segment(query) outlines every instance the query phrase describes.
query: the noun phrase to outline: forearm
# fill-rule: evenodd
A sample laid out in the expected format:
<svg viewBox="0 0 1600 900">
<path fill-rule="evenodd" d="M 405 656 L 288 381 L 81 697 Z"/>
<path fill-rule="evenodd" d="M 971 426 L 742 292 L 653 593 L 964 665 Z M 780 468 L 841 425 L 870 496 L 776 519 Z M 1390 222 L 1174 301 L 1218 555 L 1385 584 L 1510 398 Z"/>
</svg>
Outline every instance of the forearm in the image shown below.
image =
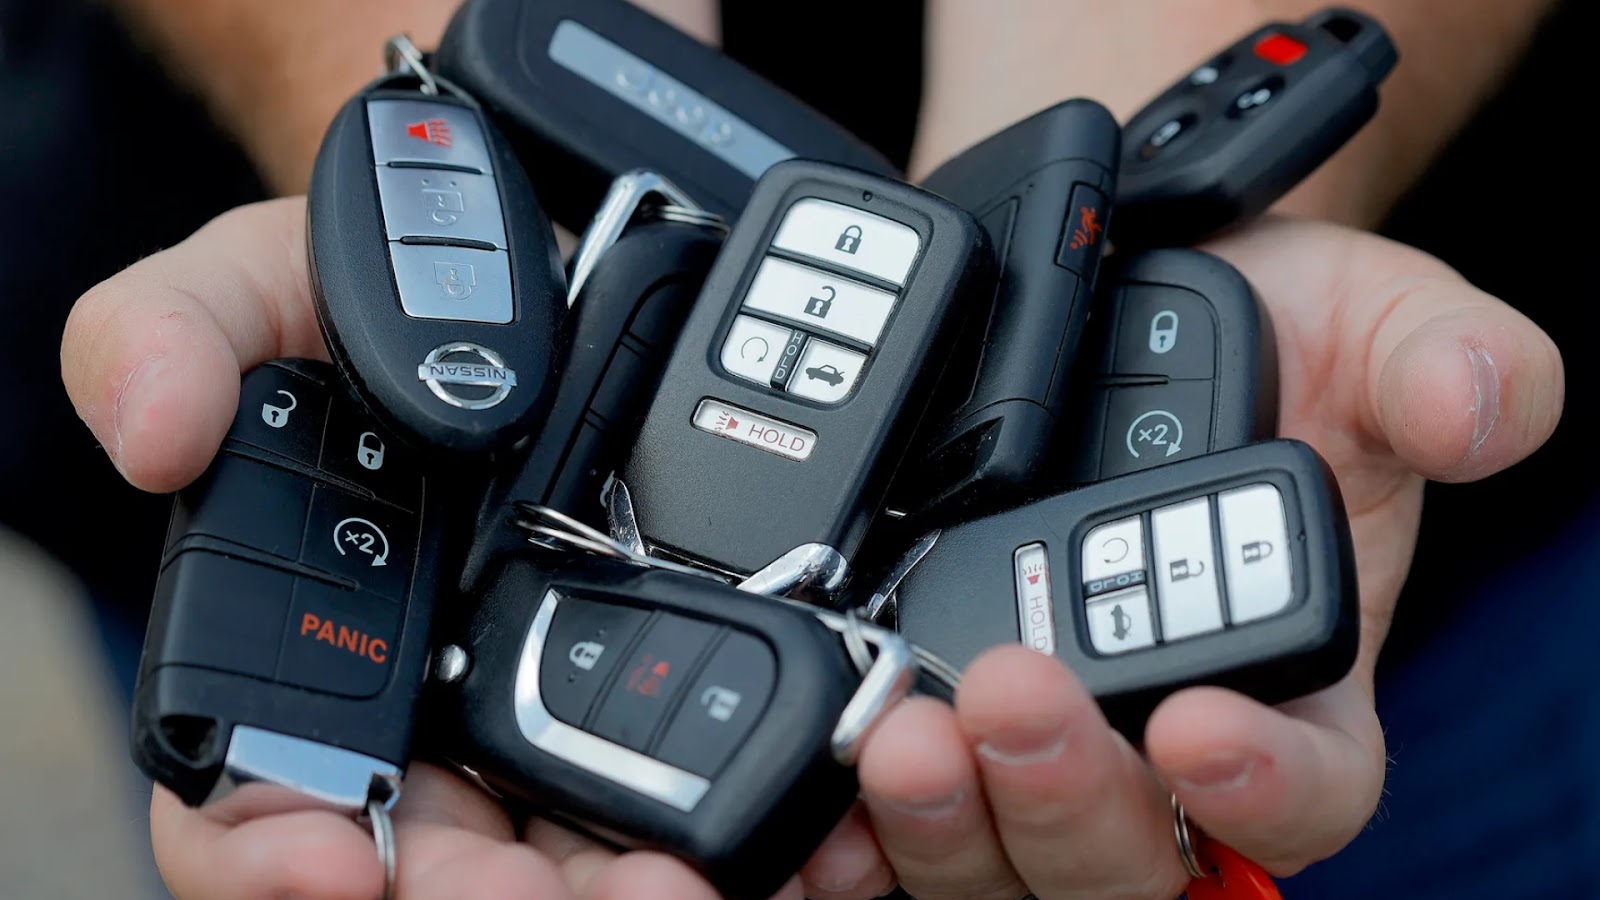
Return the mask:
<svg viewBox="0 0 1600 900">
<path fill-rule="evenodd" d="M 1267 20 L 1298 20 L 1327 5 L 1326 0 L 1013 0 L 986 4 L 967 0 L 932 0 L 929 13 L 928 66 L 921 128 L 913 168 L 918 175 L 1007 124 L 1069 96 L 1088 96 L 1103 102 L 1122 122 L 1190 67 Z M 1383 87 L 1379 115 L 1353 141 L 1279 205 L 1281 210 L 1364 227 L 1374 227 L 1483 102 L 1492 96 L 1555 0 L 1353 0 L 1348 4 L 1374 16 L 1393 34 L 1402 60 Z"/>
<path fill-rule="evenodd" d="M 135 29 L 164 60 L 176 78 L 202 96 L 218 122 L 241 142 L 274 193 L 291 194 L 306 190 L 316 149 L 332 116 L 351 95 L 381 72 L 382 42 L 403 32 L 425 50 L 434 47 L 460 0 L 115 0 Z M 715 0 L 642 0 L 639 4 L 704 40 L 715 40 Z"/>
</svg>

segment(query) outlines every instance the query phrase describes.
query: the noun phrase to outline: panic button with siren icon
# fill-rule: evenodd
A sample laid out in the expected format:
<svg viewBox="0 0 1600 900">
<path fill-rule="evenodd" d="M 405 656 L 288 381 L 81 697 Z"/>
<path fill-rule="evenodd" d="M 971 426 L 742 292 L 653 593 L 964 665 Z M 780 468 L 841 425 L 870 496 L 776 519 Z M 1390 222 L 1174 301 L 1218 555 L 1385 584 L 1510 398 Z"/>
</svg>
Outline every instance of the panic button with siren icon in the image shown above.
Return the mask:
<svg viewBox="0 0 1600 900">
<path fill-rule="evenodd" d="M 970 214 L 934 193 L 844 167 L 805 159 L 777 163 L 762 177 L 705 281 L 663 374 L 621 479 L 628 487 L 645 542 L 691 564 L 748 577 L 799 548 L 811 561 L 802 568 L 830 587 L 799 590 L 818 601 L 838 590 L 919 421 L 923 418 L 955 334 L 954 309 L 972 299 L 992 272 L 993 257 L 981 226 Z"/>
</svg>

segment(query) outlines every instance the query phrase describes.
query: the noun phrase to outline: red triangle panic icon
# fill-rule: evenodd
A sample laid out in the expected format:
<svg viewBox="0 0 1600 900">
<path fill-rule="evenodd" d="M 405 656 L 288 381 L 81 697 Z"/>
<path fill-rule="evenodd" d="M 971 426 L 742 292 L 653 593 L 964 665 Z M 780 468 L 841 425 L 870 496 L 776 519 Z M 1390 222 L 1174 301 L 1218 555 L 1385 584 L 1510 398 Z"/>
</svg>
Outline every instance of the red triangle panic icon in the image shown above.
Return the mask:
<svg viewBox="0 0 1600 900">
<path fill-rule="evenodd" d="M 417 122 L 407 126 L 407 133 L 411 137 L 426 141 L 429 139 L 427 122 Z"/>
</svg>

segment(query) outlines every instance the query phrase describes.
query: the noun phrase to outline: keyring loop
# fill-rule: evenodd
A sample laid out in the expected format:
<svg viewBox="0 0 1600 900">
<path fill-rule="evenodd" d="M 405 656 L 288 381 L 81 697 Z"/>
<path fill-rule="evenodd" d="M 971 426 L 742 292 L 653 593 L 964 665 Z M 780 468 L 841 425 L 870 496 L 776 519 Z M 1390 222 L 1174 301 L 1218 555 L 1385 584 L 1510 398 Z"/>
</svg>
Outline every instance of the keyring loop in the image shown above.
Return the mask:
<svg viewBox="0 0 1600 900">
<path fill-rule="evenodd" d="M 1191 831 L 1184 809 L 1175 794 L 1170 796 L 1174 817 L 1174 826 L 1179 855 L 1186 871 L 1194 879 L 1204 879 L 1208 875 L 1195 852 Z"/>
<path fill-rule="evenodd" d="M 368 802 L 367 811 L 378 857 L 385 871 L 385 886 L 382 896 L 383 900 L 392 900 L 396 880 L 397 860 L 397 848 L 393 823 L 386 805 L 380 800 L 375 799 Z"/>
</svg>

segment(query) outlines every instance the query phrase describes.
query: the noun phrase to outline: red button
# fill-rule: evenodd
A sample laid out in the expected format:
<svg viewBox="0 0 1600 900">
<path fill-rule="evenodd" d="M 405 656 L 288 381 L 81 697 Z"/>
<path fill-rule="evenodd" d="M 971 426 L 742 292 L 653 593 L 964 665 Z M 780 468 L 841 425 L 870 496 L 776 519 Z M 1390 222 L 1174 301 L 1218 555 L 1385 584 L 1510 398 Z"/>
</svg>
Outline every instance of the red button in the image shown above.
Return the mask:
<svg viewBox="0 0 1600 900">
<path fill-rule="evenodd" d="M 1258 40 L 1254 47 L 1256 55 L 1272 63 L 1279 65 L 1289 65 L 1301 59 L 1306 53 L 1308 48 L 1304 43 L 1281 33 L 1272 33 Z"/>
</svg>

